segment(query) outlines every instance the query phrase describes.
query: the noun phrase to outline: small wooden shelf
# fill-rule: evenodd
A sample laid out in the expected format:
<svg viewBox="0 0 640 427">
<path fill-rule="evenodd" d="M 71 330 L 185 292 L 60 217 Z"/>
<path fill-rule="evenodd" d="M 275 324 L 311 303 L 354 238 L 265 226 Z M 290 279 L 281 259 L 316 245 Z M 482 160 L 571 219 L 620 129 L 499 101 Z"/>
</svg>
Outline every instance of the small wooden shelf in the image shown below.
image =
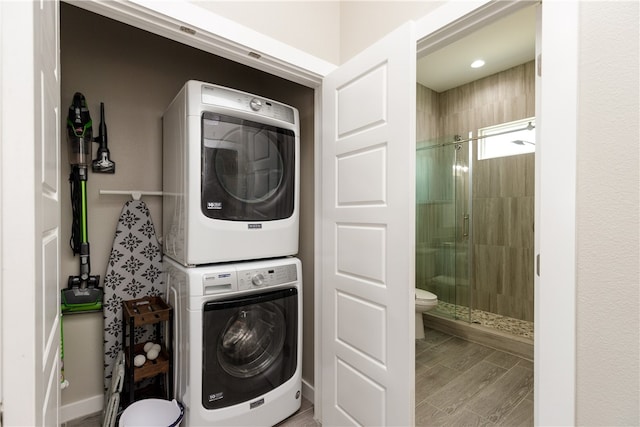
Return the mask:
<svg viewBox="0 0 640 427">
<path fill-rule="evenodd" d="M 143 298 L 123 301 L 123 309 L 122 313 L 123 319 L 123 346 L 125 354 L 126 365 L 125 370 L 126 374 L 125 387 L 128 399 L 127 404 L 132 404 L 137 393 L 143 390 L 136 390 L 136 384 L 146 379 L 154 379 L 153 383 L 157 384 L 161 393 L 159 397 L 170 399 L 174 390 L 172 382 L 173 372 L 172 351 L 170 347 L 172 342 L 172 331 L 173 309 L 159 297 L 145 297 Z M 151 325 L 154 329 L 155 341 L 161 344 L 161 350 L 157 358 L 153 360 L 146 360 L 142 366 L 135 368 L 134 363 L 135 355 L 141 354 L 145 355 L 144 343 L 135 343 L 136 327 Z"/>
<path fill-rule="evenodd" d="M 167 321 L 170 319 L 172 310 L 160 297 L 146 297 L 141 299 L 124 301 L 123 304 L 123 314 L 125 318 L 132 319 L 135 327 L 142 326 L 148 324 L 154 324 L 163 321 Z"/>
<path fill-rule="evenodd" d="M 153 377 L 159 374 L 168 373 L 170 366 L 170 360 L 169 355 L 165 347 L 163 345 L 158 357 L 154 360 L 146 360 L 142 366 L 138 367 L 133 366 L 133 379 L 136 383 L 144 379 Z M 134 345 L 133 357 L 139 354 L 145 355 L 144 348 L 144 343 Z M 127 368 L 131 370 L 132 362 L 128 356 L 126 359 Z M 125 350 L 125 354 L 130 354 L 128 346 Z"/>
</svg>

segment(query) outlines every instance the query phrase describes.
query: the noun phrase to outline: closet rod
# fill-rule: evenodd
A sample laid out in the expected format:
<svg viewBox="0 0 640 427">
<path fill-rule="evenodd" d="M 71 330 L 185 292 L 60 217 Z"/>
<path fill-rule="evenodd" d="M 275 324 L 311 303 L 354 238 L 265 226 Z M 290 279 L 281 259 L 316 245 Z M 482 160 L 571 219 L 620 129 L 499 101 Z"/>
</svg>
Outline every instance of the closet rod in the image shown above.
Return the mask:
<svg viewBox="0 0 640 427">
<path fill-rule="evenodd" d="M 142 196 L 162 196 L 164 192 L 160 191 L 154 191 L 132 190 L 99 190 L 99 195 L 130 195 L 135 201 L 140 200 Z"/>
</svg>

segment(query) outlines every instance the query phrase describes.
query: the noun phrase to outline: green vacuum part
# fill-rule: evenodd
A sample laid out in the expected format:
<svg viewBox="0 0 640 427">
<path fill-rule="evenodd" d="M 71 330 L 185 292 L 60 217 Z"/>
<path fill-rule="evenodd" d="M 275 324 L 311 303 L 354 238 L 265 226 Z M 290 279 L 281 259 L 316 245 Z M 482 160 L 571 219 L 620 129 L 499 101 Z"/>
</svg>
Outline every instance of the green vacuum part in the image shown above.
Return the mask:
<svg viewBox="0 0 640 427">
<path fill-rule="evenodd" d="M 91 287 L 81 288 L 77 287 L 63 290 L 61 297 L 61 308 L 63 313 L 91 311 L 101 310 L 102 306 L 103 292 L 101 288 L 95 287 Z"/>
<path fill-rule="evenodd" d="M 80 257 L 80 274 L 76 276 L 69 276 L 67 288 L 61 291 L 61 308 L 63 313 L 94 311 L 102 309 L 103 290 L 99 286 L 100 276 L 91 275 L 90 268 L 90 254 L 88 238 L 87 213 L 87 195 L 88 164 L 91 157 L 92 123 L 89 111 L 84 97 L 81 93 L 77 92 L 69 109 L 67 121 L 67 136 L 69 144 L 69 161 L 72 169 L 69 180 L 71 187 L 72 224 L 70 244 L 74 254 Z"/>
</svg>

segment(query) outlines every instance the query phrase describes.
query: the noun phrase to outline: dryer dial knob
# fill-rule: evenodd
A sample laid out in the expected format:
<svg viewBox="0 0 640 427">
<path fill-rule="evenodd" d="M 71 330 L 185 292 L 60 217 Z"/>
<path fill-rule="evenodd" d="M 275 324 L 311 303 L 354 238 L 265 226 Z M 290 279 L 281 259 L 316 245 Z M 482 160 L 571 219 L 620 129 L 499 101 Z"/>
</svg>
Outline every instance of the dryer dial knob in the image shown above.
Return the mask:
<svg viewBox="0 0 640 427">
<path fill-rule="evenodd" d="M 262 103 L 259 99 L 255 98 L 253 98 L 250 102 L 250 106 L 253 111 L 257 111 L 261 109 L 262 105 Z"/>
<path fill-rule="evenodd" d="M 251 280 L 254 286 L 262 286 L 264 283 L 264 278 L 263 274 L 259 273 L 255 275 L 254 275 Z"/>
</svg>

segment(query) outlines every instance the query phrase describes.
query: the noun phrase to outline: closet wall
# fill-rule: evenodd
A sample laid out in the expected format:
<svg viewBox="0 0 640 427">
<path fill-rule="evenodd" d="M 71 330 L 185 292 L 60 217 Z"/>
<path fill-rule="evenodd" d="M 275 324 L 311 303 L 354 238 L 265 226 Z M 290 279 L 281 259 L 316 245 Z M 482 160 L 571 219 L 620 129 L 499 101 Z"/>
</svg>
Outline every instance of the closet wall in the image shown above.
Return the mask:
<svg viewBox="0 0 640 427">
<path fill-rule="evenodd" d="M 65 121 L 74 92 L 80 91 L 85 95 L 93 120 L 95 133 L 99 122 L 100 102 L 104 102 L 111 157 L 116 163 L 116 174 L 95 174 L 89 171 L 88 188 L 88 232 L 91 249 L 91 274 L 104 276 L 120 210 L 129 196 L 99 196 L 99 189 L 120 190 L 130 189 L 162 190 L 162 141 L 161 118 L 164 110 L 185 82 L 191 79 L 201 80 L 258 94 L 299 108 L 301 123 L 301 227 L 299 256 L 303 261 L 304 305 L 303 378 L 313 385 L 313 214 L 314 210 L 313 179 L 314 93 L 311 89 L 103 17 L 68 4 L 61 3 L 61 97 L 60 130 L 62 134 L 61 164 L 62 210 L 62 242 L 70 238 L 71 218 L 68 182 L 69 169 L 67 158 Z M 64 317 L 65 375 L 71 385 L 61 393 L 63 406 L 102 395 L 103 343 L 102 312 L 68 315 Z M 78 274 L 79 262 L 67 246 L 61 249 L 60 282 L 66 284 L 68 276 Z M 158 236 L 162 231 L 161 198 L 150 196 L 143 199 L 149 207 Z M 97 144 L 93 146 L 94 157 Z"/>
</svg>

